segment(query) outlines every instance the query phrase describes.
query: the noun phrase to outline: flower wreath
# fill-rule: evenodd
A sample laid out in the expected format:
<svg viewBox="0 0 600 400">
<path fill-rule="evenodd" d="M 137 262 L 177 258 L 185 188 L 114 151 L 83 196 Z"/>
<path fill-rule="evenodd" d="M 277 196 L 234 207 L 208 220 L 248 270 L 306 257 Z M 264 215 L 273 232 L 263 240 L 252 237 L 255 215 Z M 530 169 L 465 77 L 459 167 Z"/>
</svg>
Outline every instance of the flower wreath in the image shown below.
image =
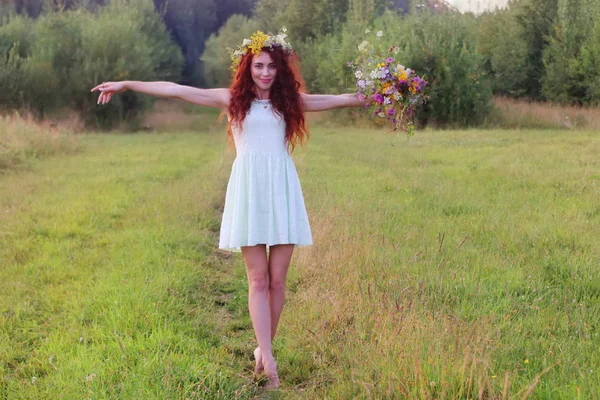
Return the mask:
<svg viewBox="0 0 600 400">
<path fill-rule="evenodd" d="M 287 36 L 287 30 L 284 26 L 278 35 L 274 35 L 270 34 L 266 34 L 261 31 L 255 32 L 249 39 L 247 38 L 243 40 L 242 44 L 238 46 L 237 50 L 228 49 L 230 50 L 232 65 L 231 69 L 235 72 L 238 67 L 242 57 L 250 51 L 255 55 L 259 55 L 262 49 L 266 47 L 272 48 L 279 46 L 288 54 L 292 52 L 292 47 L 285 39 Z"/>
</svg>

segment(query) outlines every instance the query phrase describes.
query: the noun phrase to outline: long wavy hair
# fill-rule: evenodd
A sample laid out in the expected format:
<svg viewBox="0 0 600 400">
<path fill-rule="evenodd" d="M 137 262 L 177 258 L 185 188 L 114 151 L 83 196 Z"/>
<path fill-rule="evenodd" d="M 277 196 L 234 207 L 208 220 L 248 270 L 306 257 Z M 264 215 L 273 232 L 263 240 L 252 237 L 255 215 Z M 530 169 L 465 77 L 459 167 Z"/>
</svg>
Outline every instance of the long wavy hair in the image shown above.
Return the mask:
<svg viewBox="0 0 600 400">
<path fill-rule="evenodd" d="M 270 93 L 271 104 L 277 113 L 283 116 L 286 126 L 285 139 L 291 154 L 298 143 L 304 146 L 310 135 L 305 122 L 304 110 L 300 93 L 306 91 L 304 81 L 301 75 L 297 54 L 286 55 L 282 49 L 277 47 L 272 49 L 267 47 L 260 50 L 269 53 L 275 65 L 277 71 Z M 252 102 L 256 97 L 254 90 L 255 85 L 251 73 L 251 67 L 254 55 L 250 52 L 243 56 L 230 86 L 232 96 L 228 108 L 230 119 L 228 126 L 228 143 L 233 145 L 233 134 L 232 127 L 234 123 L 241 126 L 250 108 Z"/>
</svg>

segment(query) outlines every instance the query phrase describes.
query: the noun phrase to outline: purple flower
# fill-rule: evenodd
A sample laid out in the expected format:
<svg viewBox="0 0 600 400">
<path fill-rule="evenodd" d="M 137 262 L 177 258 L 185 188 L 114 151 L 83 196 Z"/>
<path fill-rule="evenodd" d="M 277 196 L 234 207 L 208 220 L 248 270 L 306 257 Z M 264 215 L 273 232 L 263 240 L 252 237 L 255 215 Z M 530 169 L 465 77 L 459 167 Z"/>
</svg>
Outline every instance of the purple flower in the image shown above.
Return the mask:
<svg viewBox="0 0 600 400">
<path fill-rule="evenodd" d="M 382 95 L 378 93 L 377 93 L 373 96 L 373 100 L 377 102 L 378 104 L 382 104 L 382 103 L 384 99 Z"/>
<path fill-rule="evenodd" d="M 391 116 L 395 115 L 395 111 L 394 108 L 390 108 L 388 111 L 388 115 Z"/>
<path fill-rule="evenodd" d="M 392 57 L 388 57 L 386 60 L 386 63 L 389 64 L 394 61 Z"/>
</svg>

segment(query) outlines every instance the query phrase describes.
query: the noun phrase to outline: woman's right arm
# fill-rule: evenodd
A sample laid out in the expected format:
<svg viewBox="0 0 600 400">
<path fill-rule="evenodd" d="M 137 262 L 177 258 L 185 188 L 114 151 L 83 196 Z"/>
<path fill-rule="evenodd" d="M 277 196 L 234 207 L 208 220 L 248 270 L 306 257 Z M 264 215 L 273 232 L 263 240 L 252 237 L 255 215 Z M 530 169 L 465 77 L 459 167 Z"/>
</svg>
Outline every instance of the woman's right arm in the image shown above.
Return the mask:
<svg viewBox="0 0 600 400">
<path fill-rule="evenodd" d="M 118 82 L 105 82 L 93 88 L 91 91 L 101 91 L 97 104 L 105 104 L 109 101 L 113 94 L 120 93 L 126 90 L 130 90 L 158 97 L 177 99 L 202 106 L 227 109 L 230 99 L 230 93 L 229 89 L 220 88 L 218 89 L 204 89 L 181 85 L 171 82 L 164 82 L 160 81 L 154 82 L 130 81 L 122 81 Z"/>
</svg>

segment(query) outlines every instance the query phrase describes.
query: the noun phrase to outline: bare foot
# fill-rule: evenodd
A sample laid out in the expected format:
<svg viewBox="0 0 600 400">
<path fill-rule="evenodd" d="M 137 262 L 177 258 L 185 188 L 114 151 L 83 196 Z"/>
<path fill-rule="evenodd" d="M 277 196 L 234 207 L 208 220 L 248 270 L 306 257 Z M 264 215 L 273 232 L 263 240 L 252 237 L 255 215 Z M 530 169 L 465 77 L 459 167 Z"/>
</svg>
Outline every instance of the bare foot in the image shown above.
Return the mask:
<svg viewBox="0 0 600 400">
<path fill-rule="evenodd" d="M 256 363 L 255 366 L 254 373 L 257 375 L 261 374 L 264 370 L 264 367 L 262 361 L 262 355 L 258 346 L 254 351 L 254 355 Z"/>
<path fill-rule="evenodd" d="M 279 387 L 280 382 L 277 371 L 277 365 L 273 357 L 270 359 L 263 359 L 264 369 L 268 379 L 268 381 L 265 387 L 267 389 L 275 389 Z"/>
</svg>

